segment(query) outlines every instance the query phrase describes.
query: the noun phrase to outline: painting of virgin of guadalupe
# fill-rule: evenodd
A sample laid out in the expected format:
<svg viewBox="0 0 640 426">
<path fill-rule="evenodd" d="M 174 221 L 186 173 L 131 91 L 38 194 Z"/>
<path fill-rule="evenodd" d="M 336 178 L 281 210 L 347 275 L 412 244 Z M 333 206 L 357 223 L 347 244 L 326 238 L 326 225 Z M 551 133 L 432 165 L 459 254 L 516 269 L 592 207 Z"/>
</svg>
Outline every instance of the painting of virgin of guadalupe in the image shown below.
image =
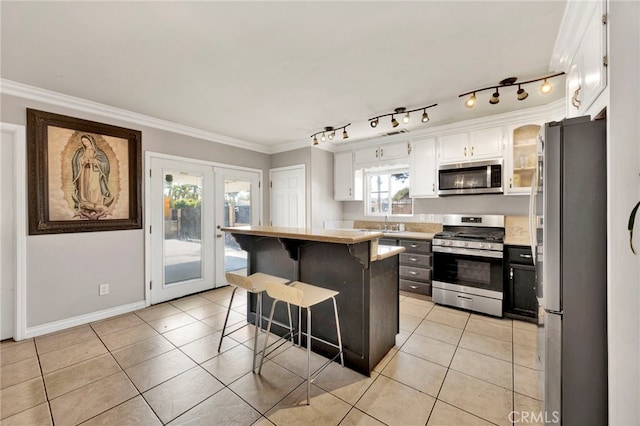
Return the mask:
<svg viewBox="0 0 640 426">
<path fill-rule="evenodd" d="M 140 132 L 133 130 L 28 109 L 29 200 L 29 234 L 96 231 L 141 228 L 140 188 L 141 174 Z"/>
<path fill-rule="evenodd" d="M 77 215 L 90 219 L 100 219 L 108 213 L 108 208 L 114 203 L 114 198 L 109 188 L 110 164 L 109 159 L 103 150 L 97 147 L 95 137 L 89 134 L 83 134 L 80 138 L 82 146 L 76 150 L 72 159 L 72 181 L 74 186 L 73 205 Z"/>
</svg>

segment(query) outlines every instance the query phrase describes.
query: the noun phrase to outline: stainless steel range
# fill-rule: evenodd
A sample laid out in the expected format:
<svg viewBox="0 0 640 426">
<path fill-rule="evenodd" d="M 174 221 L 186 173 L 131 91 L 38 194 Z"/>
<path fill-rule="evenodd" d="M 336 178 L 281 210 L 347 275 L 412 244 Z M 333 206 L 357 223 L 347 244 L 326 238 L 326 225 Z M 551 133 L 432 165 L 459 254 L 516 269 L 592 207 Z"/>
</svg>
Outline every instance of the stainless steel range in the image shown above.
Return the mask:
<svg viewBox="0 0 640 426">
<path fill-rule="evenodd" d="M 443 231 L 435 235 L 432 243 L 433 265 L 432 299 L 435 303 L 453 306 L 501 317 L 503 312 L 503 262 L 504 216 L 494 215 L 473 216 L 469 215 L 444 215 L 443 220 Z"/>
</svg>

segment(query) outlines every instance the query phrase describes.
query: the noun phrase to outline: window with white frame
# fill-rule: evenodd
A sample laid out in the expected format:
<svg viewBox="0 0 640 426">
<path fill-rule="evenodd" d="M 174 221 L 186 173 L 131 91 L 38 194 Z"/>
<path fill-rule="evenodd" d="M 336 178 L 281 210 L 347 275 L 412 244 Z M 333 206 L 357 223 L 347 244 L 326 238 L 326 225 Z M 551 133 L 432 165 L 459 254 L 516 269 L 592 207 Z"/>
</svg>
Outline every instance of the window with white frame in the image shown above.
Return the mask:
<svg viewBox="0 0 640 426">
<path fill-rule="evenodd" d="M 413 201 L 409 194 L 409 181 L 410 177 L 408 168 L 398 168 L 386 170 L 365 170 L 366 181 L 365 194 L 365 215 L 370 216 L 403 215 L 412 215 L 413 209 Z"/>
</svg>

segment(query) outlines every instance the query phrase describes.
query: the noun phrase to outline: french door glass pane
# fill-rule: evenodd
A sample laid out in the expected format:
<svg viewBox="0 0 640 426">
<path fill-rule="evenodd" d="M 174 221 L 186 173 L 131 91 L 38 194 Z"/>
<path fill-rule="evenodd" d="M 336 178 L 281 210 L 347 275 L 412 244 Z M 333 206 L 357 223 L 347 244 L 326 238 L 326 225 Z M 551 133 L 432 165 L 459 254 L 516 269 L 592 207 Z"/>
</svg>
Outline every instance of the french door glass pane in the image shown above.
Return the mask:
<svg viewBox="0 0 640 426">
<path fill-rule="evenodd" d="M 236 226 L 251 225 L 251 201 L 252 181 L 239 178 L 226 178 L 224 181 L 224 226 Z M 241 249 L 233 237 L 229 233 L 225 233 L 225 260 L 224 258 L 225 271 L 232 271 L 242 274 L 246 274 L 247 268 L 247 253 Z"/>
<path fill-rule="evenodd" d="M 165 285 L 178 283 L 203 277 L 202 262 L 203 257 L 202 236 L 202 224 L 201 205 L 203 189 L 203 176 L 181 172 L 164 170 L 164 251 Z"/>
</svg>

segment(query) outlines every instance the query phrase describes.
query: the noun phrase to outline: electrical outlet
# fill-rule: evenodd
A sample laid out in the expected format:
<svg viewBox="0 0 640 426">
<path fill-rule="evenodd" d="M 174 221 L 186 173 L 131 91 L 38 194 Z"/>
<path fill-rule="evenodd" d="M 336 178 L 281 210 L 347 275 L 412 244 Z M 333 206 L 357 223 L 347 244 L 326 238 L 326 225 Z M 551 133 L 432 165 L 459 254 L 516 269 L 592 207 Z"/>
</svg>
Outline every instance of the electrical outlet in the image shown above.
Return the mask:
<svg viewBox="0 0 640 426">
<path fill-rule="evenodd" d="M 99 287 L 99 296 L 103 296 L 109 294 L 109 284 L 107 283 L 103 284 L 100 284 Z"/>
<path fill-rule="evenodd" d="M 427 215 L 429 216 L 428 219 L 429 222 L 434 222 L 435 220 L 435 216 L 436 215 L 432 214 Z"/>
</svg>

